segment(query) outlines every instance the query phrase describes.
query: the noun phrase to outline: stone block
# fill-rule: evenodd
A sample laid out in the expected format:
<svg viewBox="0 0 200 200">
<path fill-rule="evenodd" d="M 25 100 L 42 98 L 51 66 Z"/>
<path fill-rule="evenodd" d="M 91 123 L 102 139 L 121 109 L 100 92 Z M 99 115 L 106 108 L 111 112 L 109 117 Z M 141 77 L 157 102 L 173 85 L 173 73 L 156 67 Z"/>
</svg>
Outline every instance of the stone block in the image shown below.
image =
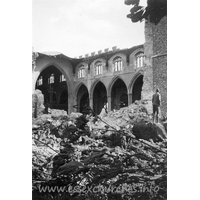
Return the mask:
<svg viewBox="0 0 200 200">
<path fill-rule="evenodd" d="M 67 116 L 67 111 L 63 110 L 53 109 L 51 111 L 51 116 L 57 118 Z"/>
<path fill-rule="evenodd" d="M 37 89 L 37 91 L 36 89 L 32 95 L 32 117 L 36 118 L 44 113 L 44 108 L 45 110 L 44 103 L 44 96 L 41 91 Z"/>
</svg>

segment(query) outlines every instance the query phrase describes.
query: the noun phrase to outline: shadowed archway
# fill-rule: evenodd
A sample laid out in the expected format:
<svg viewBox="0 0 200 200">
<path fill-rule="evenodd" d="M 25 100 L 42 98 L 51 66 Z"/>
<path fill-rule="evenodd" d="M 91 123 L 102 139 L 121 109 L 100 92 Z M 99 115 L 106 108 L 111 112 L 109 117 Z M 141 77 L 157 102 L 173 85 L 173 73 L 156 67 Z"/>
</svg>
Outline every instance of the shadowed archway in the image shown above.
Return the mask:
<svg viewBox="0 0 200 200">
<path fill-rule="evenodd" d="M 143 83 L 143 75 L 140 75 L 136 80 L 134 83 L 132 90 L 132 102 L 135 102 L 135 100 L 141 100 L 141 95 Z"/>
<path fill-rule="evenodd" d="M 79 87 L 77 94 L 77 103 L 78 107 L 77 111 L 83 113 L 84 109 L 88 107 L 89 105 L 89 95 L 87 87 L 83 84 Z"/>
<path fill-rule="evenodd" d="M 119 78 L 114 82 L 114 83 L 111 89 L 111 110 L 116 109 L 118 109 L 125 106 L 128 106 L 128 99 L 127 88 L 124 82 L 124 81 Z"/>
<path fill-rule="evenodd" d="M 100 114 L 101 111 L 103 107 L 104 103 L 108 102 L 107 101 L 107 93 L 106 88 L 102 82 L 98 82 L 95 86 L 93 92 L 93 109 L 96 114 Z"/>
<path fill-rule="evenodd" d="M 60 109 L 67 110 L 68 110 L 68 93 L 66 89 L 65 89 L 61 92 L 59 104 L 60 104 Z"/>
<path fill-rule="evenodd" d="M 49 107 L 53 109 L 63 109 L 67 111 L 68 111 L 68 88 L 66 80 L 61 78 L 61 77 L 65 77 L 64 76 L 60 70 L 56 67 L 52 65 L 50 66 L 45 68 L 40 74 L 36 82 L 36 87 L 34 88 L 41 90 L 44 96 L 44 104 L 47 105 L 47 103 Z M 60 102 L 60 97 L 61 99 L 62 97 L 62 102 Z M 64 101 L 63 98 L 65 99 L 65 104 L 63 101 Z M 62 91 L 64 92 L 62 95 Z"/>
</svg>

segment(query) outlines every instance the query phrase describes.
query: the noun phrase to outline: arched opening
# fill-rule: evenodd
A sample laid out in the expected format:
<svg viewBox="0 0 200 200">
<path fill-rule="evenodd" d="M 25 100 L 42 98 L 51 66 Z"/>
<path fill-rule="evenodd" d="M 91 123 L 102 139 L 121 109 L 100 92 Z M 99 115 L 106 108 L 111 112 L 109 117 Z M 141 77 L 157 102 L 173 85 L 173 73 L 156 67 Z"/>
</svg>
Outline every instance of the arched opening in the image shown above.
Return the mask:
<svg viewBox="0 0 200 200">
<path fill-rule="evenodd" d="M 94 89 L 93 96 L 93 109 L 96 114 L 100 114 L 101 111 L 104 105 L 105 102 L 106 104 L 107 100 L 107 92 L 105 87 L 103 83 L 102 82 L 98 82 L 95 87 Z"/>
<path fill-rule="evenodd" d="M 112 87 L 111 94 L 111 110 L 116 109 L 118 109 L 122 107 L 128 106 L 128 99 L 127 88 L 125 84 L 121 79 L 117 79 L 113 85 Z"/>
<path fill-rule="evenodd" d="M 68 89 L 66 80 L 61 79 L 61 75 L 62 77 L 63 75 L 59 69 L 52 65 L 43 70 L 40 74 L 36 82 L 36 87 L 34 88 L 41 90 L 44 96 L 44 104 L 53 109 L 63 109 L 67 111 L 68 111 Z M 60 95 L 60 100 L 59 98 Z"/>
<path fill-rule="evenodd" d="M 140 75 L 136 80 L 134 83 L 132 91 L 132 102 L 135 102 L 135 100 L 141 100 L 141 95 L 143 83 L 143 75 Z"/>
<path fill-rule="evenodd" d="M 122 107 L 124 107 L 128 105 L 128 97 L 127 93 L 123 93 L 120 97 L 120 107 L 119 105 L 120 109 Z"/>
<path fill-rule="evenodd" d="M 60 108 L 67 111 L 68 109 L 68 93 L 66 89 L 65 89 L 61 92 L 60 99 L 60 103 L 59 101 L 60 107 Z"/>
<path fill-rule="evenodd" d="M 80 111 L 82 114 L 85 110 L 85 108 L 86 110 L 89 105 L 89 97 L 88 93 L 86 93 L 81 97 L 80 102 Z"/>
<path fill-rule="evenodd" d="M 89 105 L 89 95 L 87 87 L 85 85 L 81 85 L 78 91 L 77 96 L 77 102 L 78 106 L 77 109 L 78 107 L 77 111 L 83 113 L 83 112 Z"/>
</svg>

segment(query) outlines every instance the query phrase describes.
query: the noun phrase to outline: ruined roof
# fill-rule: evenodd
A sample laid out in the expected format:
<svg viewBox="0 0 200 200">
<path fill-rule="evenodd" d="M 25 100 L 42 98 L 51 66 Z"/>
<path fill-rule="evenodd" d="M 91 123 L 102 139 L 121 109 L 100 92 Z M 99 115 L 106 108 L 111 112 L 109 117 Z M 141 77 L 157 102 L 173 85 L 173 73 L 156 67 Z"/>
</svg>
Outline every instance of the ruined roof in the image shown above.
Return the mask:
<svg viewBox="0 0 200 200">
<path fill-rule="evenodd" d="M 105 59 L 107 61 L 114 55 L 117 53 L 121 53 L 127 56 L 128 56 L 135 50 L 143 47 L 143 43 L 142 45 L 132 46 L 134 47 L 123 49 L 119 49 L 113 50 L 106 52 L 105 51 L 100 54 L 95 54 L 91 56 L 80 58 L 72 58 L 65 55 L 59 52 L 54 51 L 44 52 L 43 53 L 37 52 L 38 56 L 38 57 L 43 56 L 48 56 L 58 58 L 63 58 L 69 61 L 72 65 L 75 71 L 75 68 L 79 63 L 84 62 L 88 63 L 89 66 L 94 60 L 101 58 Z"/>
<path fill-rule="evenodd" d="M 69 57 L 59 52 L 41 52 L 43 53 L 38 52 L 38 55 L 41 56 L 48 56 L 58 58 L 63 58 L 69 61 L 72 65 L 74 67 L 79 63 L 83 60 L 82 59 L 78 59 Z"/>
<path fill-rule="evenodd" d="M 50 51 L 48 52 L 43 52 L 43 54 L 51 56 L 53 56 L 58 55 L 63 53 L 55 51 Z"/>
</svg>

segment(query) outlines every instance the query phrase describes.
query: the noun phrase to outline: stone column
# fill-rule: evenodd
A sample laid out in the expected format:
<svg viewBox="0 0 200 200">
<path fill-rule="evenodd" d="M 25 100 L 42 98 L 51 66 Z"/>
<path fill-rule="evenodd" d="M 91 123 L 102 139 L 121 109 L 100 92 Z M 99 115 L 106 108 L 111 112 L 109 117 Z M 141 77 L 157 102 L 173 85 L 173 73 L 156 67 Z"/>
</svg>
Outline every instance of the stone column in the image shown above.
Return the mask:
<svg viewBox="0 0 200 200">
<path fill-rule="evenodd" d="M 128 107 L 131 103 L 132 105 L 132 93 L 129 93 L 128 96 Z"/>
<path fill-rule="evenodd" d="M 89 99 L 89 105 L 93 110 L 93 98 L 91 96 Z"/>
<path fill-rule="evenodd" d="M 108 106 L 108 112 L 112 111 L 111 110 L 111 96 L 107 96 Z"/>
<path fill-rule="evenodd" d="M 73 105 L 77 105 L 78 106 L 77 98 L 73 98 Z M 78 112 L 78 108 L 74 108 L 73 106 L 73 112 Z M 69 110 L 69 109 L 68 108 L 68 110 Z"/>
</svg>

